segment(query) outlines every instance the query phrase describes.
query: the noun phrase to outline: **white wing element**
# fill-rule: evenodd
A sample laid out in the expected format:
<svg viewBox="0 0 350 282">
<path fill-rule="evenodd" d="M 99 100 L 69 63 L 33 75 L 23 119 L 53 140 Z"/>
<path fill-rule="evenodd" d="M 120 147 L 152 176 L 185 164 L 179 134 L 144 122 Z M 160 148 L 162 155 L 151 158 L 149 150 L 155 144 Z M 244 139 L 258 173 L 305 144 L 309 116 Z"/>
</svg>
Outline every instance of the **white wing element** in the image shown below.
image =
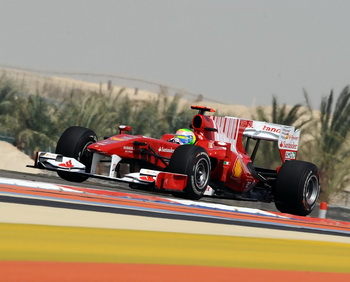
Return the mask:
<svg viewBox="0 0 350 282">
<path fill-rule="evenodd" d="M 289 159 L 295 159 L 300 138 L 301 131 L 292 126 L 271 123 L 260 121 L 249 120 L 232 117 L 215 117 L 211 117 L 215 123 L 217 131 L 215 135 L 215 140 L 225 142 L 231 143 L 231 150 L 236 152 L 236 148 L 238 136 L 241 134 L 245 137 L 269 141 L 278 142 L 278 145 L 283 161 Z"/>
</svg>

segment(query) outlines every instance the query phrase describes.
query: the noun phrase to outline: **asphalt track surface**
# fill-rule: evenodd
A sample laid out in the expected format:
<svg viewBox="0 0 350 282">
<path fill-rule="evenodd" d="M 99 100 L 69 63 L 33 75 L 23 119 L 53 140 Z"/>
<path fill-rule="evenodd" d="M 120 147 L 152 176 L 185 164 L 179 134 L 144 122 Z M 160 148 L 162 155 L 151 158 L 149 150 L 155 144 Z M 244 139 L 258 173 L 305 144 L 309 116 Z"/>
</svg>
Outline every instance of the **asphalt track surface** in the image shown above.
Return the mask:
<svg viewBox="0 0 350 282">
<path fill-rule="evenodd" d="M 209 199 L 199 202 L 180 201 L 169 195 L 131 189 L 127 187 L 109 183 L 91 181 L 75 186 L 60 179 L 55 175 L 44 176 L 0 171 L 0 281 L 7 281 L 145 281 L 233 281 L 233 277 L 241 281 L 317 281 L 350 281 L 350 223 L 310 218 L 303 218 L 261 210 L 242 208 L 227 204 L 228 200 Z"/>
</svg>

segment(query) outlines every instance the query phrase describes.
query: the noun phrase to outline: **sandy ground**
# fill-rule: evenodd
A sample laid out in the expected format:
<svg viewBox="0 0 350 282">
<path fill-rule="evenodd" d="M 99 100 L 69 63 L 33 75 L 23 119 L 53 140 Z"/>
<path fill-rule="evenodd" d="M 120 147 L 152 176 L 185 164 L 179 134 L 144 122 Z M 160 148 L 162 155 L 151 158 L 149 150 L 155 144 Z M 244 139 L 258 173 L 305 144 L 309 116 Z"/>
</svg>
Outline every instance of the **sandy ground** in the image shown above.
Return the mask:
<svg viewBox="0 0 350 282">
<path fill-rule="evenodd" d="M 33 160 L 27 155 L 17 149 L 16 147 L 9 143 L 4 141 L 0 141 L 0 153 L 1 157 L 0 164 L 0 169 L 5 170 L 16 171 L 20 172 L 33 173 L 38 174 L 40 171 L 30 168 L 26 167 L 26 165 L 31 165 L 33 164 Z"/>
</svg>

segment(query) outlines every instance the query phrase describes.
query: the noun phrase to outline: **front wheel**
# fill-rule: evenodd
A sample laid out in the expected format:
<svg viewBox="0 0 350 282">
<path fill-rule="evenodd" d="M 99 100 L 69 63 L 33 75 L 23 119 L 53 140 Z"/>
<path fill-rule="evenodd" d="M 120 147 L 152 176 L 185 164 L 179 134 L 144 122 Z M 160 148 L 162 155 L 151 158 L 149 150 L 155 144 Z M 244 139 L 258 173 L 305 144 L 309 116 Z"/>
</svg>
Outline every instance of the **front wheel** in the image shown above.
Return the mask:
<svg viewBox="0 0 350 282">
<path fill-rule="evenodd" d="M 316 165 L 308 162 L 293 160 L 284 162 L 279 172 L 276 180 L 274 189 L 275 203 L 277 209 L 282 212 L 298 215 L 305 216 L 312 212 L 313 208 L 314 208 L 320 192 L 320 188 L 318 172 Z"/>
<path fill-rule="evenodd" d="M 177 147 L 172 156 L 168 168 L 169 172 L 184 174 L 188 176 L 187 184 L 182 195 L 186 198 L 195 200 L 200 199 L 203 195 L 207 187 L 210 177 L 211 165 L 209 157 L 206 151 L 201 147 L 194 145 L 184 145 Z M 181 196 L 181 194 L 177 193 L 176 196 Z"/>
<path fill-rule="evenodd" d="M 83 127 L 77 126 L 72 126 L 65 130 L 61 136 L 57 144 L 56 149 L 56 153 L 68 157 L 72 157 L 76 159 L 82 163 L 86 166 L 86 171 L 90 172 L 91 165 L 92 159 L 92 153 L 87 150 L 87 147 L 91 144 L 97 142 L 97 137 L 94 131 Z M 61 171 L 57 171 L 58 175 L 62 178 L 69 181 L 78 182 L 82 182 L 88 179 L 88 176 L 78 174 L 69 172 Z"/>
</svg>

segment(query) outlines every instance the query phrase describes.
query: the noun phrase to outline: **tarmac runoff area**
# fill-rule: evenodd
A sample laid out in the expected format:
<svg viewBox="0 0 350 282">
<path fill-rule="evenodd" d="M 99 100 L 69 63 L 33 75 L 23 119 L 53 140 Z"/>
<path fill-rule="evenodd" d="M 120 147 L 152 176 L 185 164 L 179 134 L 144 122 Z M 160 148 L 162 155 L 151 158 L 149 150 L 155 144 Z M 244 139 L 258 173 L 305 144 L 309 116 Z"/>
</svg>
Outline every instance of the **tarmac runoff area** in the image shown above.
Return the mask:
<svg viewBox="0 0 350 282">
<path fill-rule="evenodd" d="M 232 281 L 232 276 L 241 281 L 350 281 L 350 224 L 322 219 L 299 217 L 253 209 L 235 207 L 218 204 L 203 203 L 128 193 L 4 178 L 0 178 L 0 276 L 8 281 L 82 281 L 112 281 L 227 281 Z"/>
</svg>

